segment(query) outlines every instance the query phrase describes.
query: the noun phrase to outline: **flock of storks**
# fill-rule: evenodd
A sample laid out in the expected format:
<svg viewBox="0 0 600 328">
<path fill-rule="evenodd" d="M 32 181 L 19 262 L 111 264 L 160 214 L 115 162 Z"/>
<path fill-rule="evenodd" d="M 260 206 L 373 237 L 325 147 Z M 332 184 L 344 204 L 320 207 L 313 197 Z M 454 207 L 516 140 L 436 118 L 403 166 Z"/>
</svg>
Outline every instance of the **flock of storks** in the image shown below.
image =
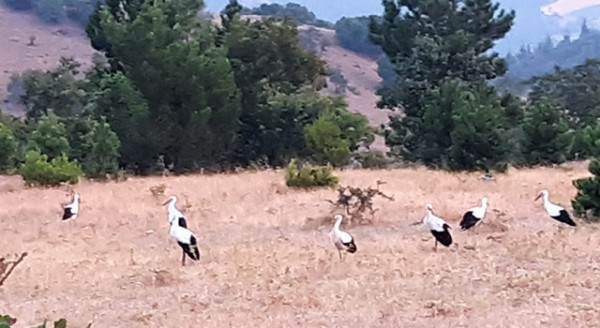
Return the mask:
<svg viewBox="0 0 600 328">
<path fill-rule="evenodd" d="M 435 240 L 434 251 L 437 251 L 437 244 L 439 243 L 448 247 L 454 242 L 450 231 L 452 228 L 445 220 L 435 215 L 431 204 L 426 204 L 427 214 L 423 220 L 423 224 L 427 225 Z M 340 259 L 342 259 L 342 252 L 355 253 L 357 249 L 354 239 L 350 234 L 339 229 L 343 218 L 340 214 L 335 216 L 336 221 L 329 235 L 331 240 L 339 252 Z M 576 224 L 572 219 L 566 209 L 549 201 L 549 194 L 547 190 L 542 190 L 534 200 L 536 201 L 543 196 L 543 205 L 550 217 L 562 223 L 572 226 L 576 226 Z M 459 224 L 462 230 L 468 230 L 473 228 L 481 222 L 485 216 L 488 203 L 488 198 L 483 196 L 480 206 L 471 208 L 465 212 Z"/>
<path fill-rule="evenodd" d="M 176 208 L 177 196 L 172 196 L 161 205 L 167 205 L 168 219 L 170 226 L 170 235 L 175 239 L 182 250 L 182 267 L 185 263 L 186 255 L 196 262 L 200 259 L 200 252 L 196 237 L 192 231 L 188 229 L 185 216 Z M 437 242 L 449 248 L 453 241 L 450 231 L 451 227 L 445 220 L 435 215 L 431 204 L 426 204 L 427 214 L 423 220 L 423 224 L 427 225 L 435 240 L 434 251 L 437 251 Z M 335 218 L 335 222 L 329 234 L 330 240 L 338 251 L 339 257 L 343 259 L 342 252 L 355 253 L 357 249 L 353 236 L 347 232 L 341 230 L 340 226 L 344 216 L 337 214 Z M 549 201 L 549 194 L 547 190 L 542 190 L 535 199 L 534 202 L 543 196 L 543 205 L 550 217 L 558 221 L 571 226 L 576 226 L 566 209 Z M 481 222 L 485 216 L 489 198 L 483 196 L 480 206 L 469 209 L 464 214 L 459 224 L 462 230 L 467 230 L 473 228 Z M 75 192 L 72 202 L 64 206 L 62 220 L 75 219 L 79 212 L 80 195 Z"/>
</svg>

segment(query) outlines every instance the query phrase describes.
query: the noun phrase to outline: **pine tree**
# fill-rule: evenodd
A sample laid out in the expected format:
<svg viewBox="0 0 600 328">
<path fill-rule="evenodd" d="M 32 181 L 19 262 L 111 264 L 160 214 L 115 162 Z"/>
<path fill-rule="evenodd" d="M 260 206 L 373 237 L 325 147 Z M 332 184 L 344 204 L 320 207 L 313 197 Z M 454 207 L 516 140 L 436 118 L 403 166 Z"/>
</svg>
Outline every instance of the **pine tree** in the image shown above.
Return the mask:
<svg viewBox="0 0 600 328">
<path fill-rule="evenodd" d="M 527 109 L 523 123 L 523 131 L 524 135 L 523 146 L 524 156 L 527 163 L 531 165 L 538 164 L 546 165 L 556 163 L 561 163 L 565 161 L 569 151 L 568 147 L 571 143 L 572 137 L 562 108 L 554 102 L 544 98 L 534 103 Z"/>
<path fill-rule="evenodd" d="M 384 10 L 383 20 L 371 19 L 370 29 L 372 41 L 381 47 L 394 66 L 395 70 L 399 77 L 395 83 L 386 87 L 379 91 L 381 99 L 377 106 L 395 109 L 402 106 L 404 115 L 403 120 L 393 119 L 389 130 L 386 134 L 386 144 L 407 160 L 417 161 L 425 157 L 431 157 L 431 152 L 426 145 L 429 141 L 421 136 L 429 133 L 424 126 L 425 95 L 448 78 L 461 80 L 470 84 L 480 84 L 502 75 L 506 72 L 506 63 L 495 53 L 488 53 L 496 41 L 505 36 L 511 28 L 514 18 L 514 12 L 507 13 L 489 0 L 479 0 L 465 1 L 458 0 L 440 1 L 418 0 L 383 0 Z M 446 133 L 446 129 L 438 129 L 441 133 Z M 441 134 L 438 139 L 448 135 Z M 448 116 L 448 112 L 439 115 Z"/>
</svg>

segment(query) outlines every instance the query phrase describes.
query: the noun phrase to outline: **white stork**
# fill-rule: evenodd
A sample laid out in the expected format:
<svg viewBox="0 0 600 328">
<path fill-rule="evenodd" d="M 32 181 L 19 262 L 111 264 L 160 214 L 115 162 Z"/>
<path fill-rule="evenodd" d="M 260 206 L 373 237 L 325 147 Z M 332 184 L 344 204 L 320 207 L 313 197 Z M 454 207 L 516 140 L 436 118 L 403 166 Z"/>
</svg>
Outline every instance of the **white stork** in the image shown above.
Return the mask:
<svg viewBox="0 0 600 328">
<path fill-rule="evenodd" d="M 357 249 L 354 239 L 350 234 L 344 231 L 340 230 L 340 225 L 343 219 L 343 216 L 339 214 L 335 216 L 335 223 L 329 234 L 330 239 L 333 244 L 337 249 L 341 261 L 342 258 L 342 251 L 346 250 L 344 251 L 351 253 L 356 253 Z"/>
<path fill-rule="evenodd" d="M 164 205 L 169 204 L 168 207 L 168 219 L 170 223 L 175 220 L 179 221 L 178 222 L 178 225 L 184 228 L 187 228 L 187 223 L 185 217 L 182 212 L 179 211 L 176 207 L 177 197 L 175 196 L 170 196 L 168 200 L 161 205 Z"/>
<path fill-rule="evenodd" d="M 63 213 L 62 220 L 72 219 L 75 220 L 78 214 L 79 210 L 79 205 L 80 197 L 78 193 L 74 193 L 73 199 L 71 203 L 64 205 L 63 209 Z"/>
<path fill-rule="evenodd" d="M 434 215 L 431 203 L 426 205 L 427 211 L 427 215 L 423 218 L 423 223 L 427 224 L 430 231 L 435 238 L 435 242 L 434 251 L 437 251 L 437 246 L 438 242 L 447 247 L 448 247 L 453 243 L 452 237 L 449 231 L 451 228 L 443 219 Z"/>
<path fill-rule="evenodd" d="M 566 224 L 572 226 L 576 226 L 576 223 L 572 219 L 566 209 L 558 205 L 552 203 L 548 200 L 549 195 L 548 191 L 544 189 L 540 191 L 540 192 L 534 201 L 537 201 L 541 197 L 543 197 L 543 205 L 545 209 L 550 216 L 552 218 L 558 221 Z"/>
<path fill-rule="evenodd" d="M 193 260 L 198 261 L 200 258 L 200 252 L 197 244 L 197 240 L 193 232 L 186 228 L 181 226 L 174 219 L 169 221 L 171 225 L 170 230 L 170 235 L 177 241 L 178 245 L 182 248 L 183 252 L 182 257 L 182 266 L 185 266 L 185 258 L 186 254 Z"/>
<path fill-rule="evenodd" d="M 482 221 L 485 216 L 488 203 L 488 198 L 484 196 L 481 200 L 481 206 L 471 208 L 465 212 L 462 219 L 459 224 L 462 230 L 467 230 L 472 228 Z"/>
</svg>

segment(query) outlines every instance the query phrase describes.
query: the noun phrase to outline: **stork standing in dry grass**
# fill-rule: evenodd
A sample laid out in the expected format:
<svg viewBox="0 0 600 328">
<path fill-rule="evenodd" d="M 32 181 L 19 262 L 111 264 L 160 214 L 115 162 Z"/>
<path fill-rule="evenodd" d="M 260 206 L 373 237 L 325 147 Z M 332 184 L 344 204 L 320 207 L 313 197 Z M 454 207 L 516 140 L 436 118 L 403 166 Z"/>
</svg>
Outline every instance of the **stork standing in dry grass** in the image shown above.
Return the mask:
<svg viewBox="0 0 600 328">
<path fill-rule="evenodd" d="M 168 203 L 168 219 L 170 223 L 175 220 L 177 220 L 179 226 L 184 227 L 182 228 L 187 228 L 187 223 L 185 217 L 182 212 L 177 209 L 176 207 L 177 197 L 175 196 L 170 196 L 168 200 L 167 201 L 163 203 L 163 205 L 167 205 Z"/>
<path fill-rule="evenodd" d="M 541 196 L 543 199 L 543 205 L 545 209 L 550 216 L 552 218 L 558 221 L 566 224 L 572 226 L 576 226 L 576 223 L 572 219 L 566 209 L 558 205 L 554 204 L 549 201 L 549 195 L 548 191 L 544 189 L 540 191 L 540 192 L 534 201 L 537 201 Z"/>
<path fill-rule="evenodd" d="M 342 259 L 342 251 L 345 251 L 349 253 L 356 253 L 357 249 L 354 239 L 350 234 L 344 231 L 340 230 L 340 226 L 343 219 L 343 216 L 339 214 L 335 216 L 335 222 L 333 227 L 329 233 L 329 236 L 331 241 L 337 249 L 341 261 Z"/>
<path fill-rule="evenodd" d="M 423 220 L 423 223 L 427 224 L 432 234 L 435 238 L 435 242 L 434 251 L 437 251 L 437 246 L 438 242 L 447 247 L 451 245 L 453 241 L 452 237 L 449 231 L 451 228 L 443 219 L 434 215 L 431 203 L 426 205 L 427 210 L 427 214 Z"/>
<path fill-rule="evenodd" d="M 75 220 L 77 217 L 79 210 L 79 205 L 80 197 L 78 193 L 75 193 L 73 197 L 73 198 L 72 202 L 63 206 L 63 213 L 62 220 L 66 220 L 70 219 Z"/>
<path fill-rule="evenodd" d="M 475 227 L 476 225 L 480 224 L 485 216 L 488 203 L 488 197 L 483 197 L 481 201 L 481 206 L 477 207 L 471 208 L 465 212 L 462 219 L 459 224 L 462 230 L 468 230 Z"/>
<path fill-rule="evenodd" d="M 185 260 L 186 254 L 193 260 L 198 261 L 200 258 L 200 252 L 197 244 L 197 240 L 193 232 L 185 227 L 180 226 L 178 220 L 174 218 L 175 219 L 170 220 L 171 227 L 170 228 L 170 235 L 177 241 L 178 245 L 182 248 L 183 252 L 182 257 L 182 266 L 185 266 Z"/>
</svg>

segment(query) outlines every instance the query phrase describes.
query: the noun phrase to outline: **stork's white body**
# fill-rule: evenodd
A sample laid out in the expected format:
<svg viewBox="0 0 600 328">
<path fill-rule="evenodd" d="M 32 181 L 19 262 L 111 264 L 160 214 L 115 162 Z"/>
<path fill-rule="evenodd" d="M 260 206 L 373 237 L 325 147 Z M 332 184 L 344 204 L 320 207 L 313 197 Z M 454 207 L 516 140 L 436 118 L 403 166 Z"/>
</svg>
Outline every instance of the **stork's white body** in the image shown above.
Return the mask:
<svg viewBox="0 0 600 328">
<path fill-rule="evenodd" d="M 65 220 L 70 219 L 74 220 L 76 219 L 79 212 L 79 202 L 80 198 L 79 194 L 75 193 L 72 202 L 68 204 L 63 207 L 63 213 L 62 220 Z"/>
<path fill-rule="evenodd" d="M 448 247 L 453 243 L 452 237 L 449 231 L 451 228 L 443 219 L 433 214 L 432 204 L 426 204 L 427 211 L 427 215 L 423 218 L 423 223 L 427 225 L 430 231 L 435 238 L 435 243 L 434 250 L 437 251 L 437 244 L 438 242 L 447 247 Z"/>
<path fill-rule="evenodd" d="M 171 222 L 170 234 L 177 242 L 183 251 L 182 260 L 182 266 L 185 265 L 185 258 L 186 254 L 193 260 L 200 260 L 200 251 L 197 245 L 197 240 L 193 232 L 188 229 L 180 226 L 176 220 Z"/>
<path fill-rule="evenodd" d="M 488 199 L 484 196 L 481 201 L 481 206 L 468 209 L 464 214 L 462 219 L 460 225 L 463 230 L 467 230 L 473 228 L 477 225 L 481 223 L 485 216 L 487 208 L 488 203 Z"/>
<path fill-rule="evenodd" d="M 560 222 L 567 224 L 571 226 L 576 226 L 576 224 L 571 218 L 569 214 L 565 208 L 549 201 L 549 194 L 547 190 L 542 190 L 535 199 L 536 200 L 542 197 L 543 199 L 543 205 L 546 211 L 550 217 Z"/>
<path fill-rule="evenodd" d="M 336 215 L 335 217 L 336 221 L 333 227 L 329 233 L 329 236 L 331 241 L 338 251 L 339 256 L 341 261 L 342 257 L 342 251 L 353 253 L 357 251 L 357 248 L 353 237 L 348 233 L 340 229 L 340 225 L 343 219 L 342 215 Z"/>
</svg>

